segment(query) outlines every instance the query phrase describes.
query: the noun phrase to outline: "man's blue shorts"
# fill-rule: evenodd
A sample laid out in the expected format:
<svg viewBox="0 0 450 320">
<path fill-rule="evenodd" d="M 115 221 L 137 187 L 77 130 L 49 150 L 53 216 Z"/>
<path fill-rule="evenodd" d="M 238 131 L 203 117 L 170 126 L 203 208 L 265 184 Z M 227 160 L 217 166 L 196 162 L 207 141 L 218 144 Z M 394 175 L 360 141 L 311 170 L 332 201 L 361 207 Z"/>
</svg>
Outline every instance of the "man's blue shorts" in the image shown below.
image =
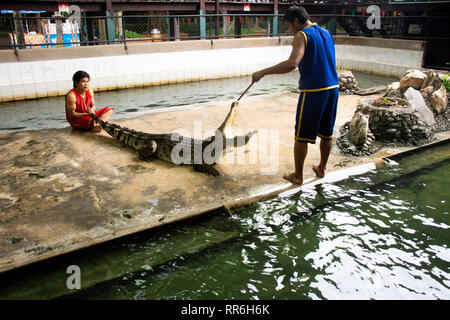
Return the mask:
<svg viewBox="0 0 450 320">
<path fill-rule="evenodd" d="M 300 142 L 315 143 L 317 136 L 321 137 L 323 139 L 332 139 L 335 120 L 336 118 L 337 107 L 339 92 L 338 88 L 334 88 L 332 89 L 314 92 L 301 92 L 299 98 L 296 115 L 295 136 L 295 140 Z"/>
</svg>

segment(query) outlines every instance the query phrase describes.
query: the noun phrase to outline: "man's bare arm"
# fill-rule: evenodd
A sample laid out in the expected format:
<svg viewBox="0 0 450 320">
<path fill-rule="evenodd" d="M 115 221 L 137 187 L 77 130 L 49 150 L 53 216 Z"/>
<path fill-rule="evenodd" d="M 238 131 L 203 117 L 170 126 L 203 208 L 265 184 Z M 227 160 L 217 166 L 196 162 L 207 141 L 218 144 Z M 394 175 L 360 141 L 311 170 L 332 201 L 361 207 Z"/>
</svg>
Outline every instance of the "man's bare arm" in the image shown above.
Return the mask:
<svg viewBox="0 0 450 320">
<path fill-rule="evenodd" d="M 74 94 L 70 93 L 66 96 L 66 107 L 70 117 L 73 119 L 81 118 L 81 117 L 89 115 L 89 113 L 81 113 L 75 112 L 76 108 L 76 98 Z"/>
<path fill-rule="evenodd" d="M 293 43 L 293 47 L 289 59 L 282 62 L 273 66 L 259 71 L 254 73 L 252 78 L 253 82 L 256 82 L 266 75 L 273 74 L 280 74 L 287 73 L 295 69 L 301 61 L 304 55 L 306 44 L 304 36 L 300 31 L 294 37 Z"/>
<path fill-rule="evenodd" d="M 89 89 L 91 96 L 91 105 L 89 111 L 89 113 L 92 113 L 96 111 L 94 96 L 94 94 L 93 90 L 89 88 Z"/>
</svg>

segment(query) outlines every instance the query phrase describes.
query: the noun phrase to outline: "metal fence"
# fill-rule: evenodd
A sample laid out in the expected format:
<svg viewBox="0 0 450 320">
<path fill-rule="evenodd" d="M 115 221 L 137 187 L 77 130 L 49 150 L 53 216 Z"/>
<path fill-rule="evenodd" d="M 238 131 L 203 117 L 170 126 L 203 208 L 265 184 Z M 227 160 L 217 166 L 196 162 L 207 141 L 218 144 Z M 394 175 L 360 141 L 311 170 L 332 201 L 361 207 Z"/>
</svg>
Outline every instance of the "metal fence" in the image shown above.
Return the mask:
<svg viewBox="0 0 450 320">
<path fill-rule="evenodd" d="M 264 14 L 230 14 L 222 15 L 210 14 L 206 15 L 172 15 L 112 16 L 82 17 L 77 20 L 66 17 L 0 17 L 0 49 L 28 49 L 109 44 L 123 44 L 141 42 L 153 42 L 200 39 L 242 38 L 249 37 L 272 37 L 289 34 L 286 26 L 283 22 L 282 15 Z M 356 36 L 427 40 L 431 38 L 429 30 L 439 17 L 415 16 L 387 16 L 381 17 L 380 29 L 370 30 L 367 25 L 368 16 L 354 15 L 311 15 L 311 19 L 329 30 L 333 34 L 342 34 Z"/>
</svg>

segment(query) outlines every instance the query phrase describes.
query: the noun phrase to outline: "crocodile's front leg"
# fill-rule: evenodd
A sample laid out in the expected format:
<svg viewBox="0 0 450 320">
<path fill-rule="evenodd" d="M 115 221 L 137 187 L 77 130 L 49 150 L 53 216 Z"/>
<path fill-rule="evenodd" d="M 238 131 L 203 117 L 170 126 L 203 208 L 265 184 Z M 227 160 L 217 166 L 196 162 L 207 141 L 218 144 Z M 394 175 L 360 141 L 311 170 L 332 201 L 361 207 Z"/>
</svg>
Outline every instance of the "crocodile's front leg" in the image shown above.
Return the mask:
<svg viewBox="0 0 450 320">
<path fill-rule="evenodd" d="M 210 175 L 217 176 L 219 176 L 220 175 L 218 171 L 210 165 L 205 163 L 201 163 L 203 164 L 193 164 L 193 166 L 194 170 L 200 172 L 204 172 Z"/>
<path fill-rule="evenodd" d="M 138 153 L 140 160 L 147 161 L 149 161 L 150 160 L 152 155 L 154 154 L 157 149 L 157 144 L 154 140 L 150 140 L 147 144 L 138 150 Z"/>
</svg>

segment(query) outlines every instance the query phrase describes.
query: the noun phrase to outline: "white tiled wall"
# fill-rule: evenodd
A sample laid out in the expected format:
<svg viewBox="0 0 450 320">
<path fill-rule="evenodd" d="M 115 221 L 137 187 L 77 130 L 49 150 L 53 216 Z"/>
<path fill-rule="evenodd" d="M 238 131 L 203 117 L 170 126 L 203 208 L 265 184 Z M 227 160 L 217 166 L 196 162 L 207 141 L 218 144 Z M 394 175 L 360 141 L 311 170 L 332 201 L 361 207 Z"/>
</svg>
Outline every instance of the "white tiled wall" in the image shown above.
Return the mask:
<svg viewBox="0 0 450 320">
<path fill-rule="evenodd" d="M 91 86 L 95 91 L 149 85 L 222 78 L 249 74 L 259 69 L 281 61 L 287 58 L 290 52 L 290 46 L 213 50 L 205 51 L 190 51 L 102 57 L 94 58 L 66 59 L 46 61 L 6 63 L 0 63 L 0 93 L 2 101 L 6 101 L 66 94 L 72 87 L 71 77 L 78 70 L 87 71 L 91 76 Z"/>
<path fill-rule="evenodd" d="M 243 48 L 197 51 L 188 51 L 131 55 L 29 62 L 0 63 L 0 95 L 2 101 L 8 101 L 47 96 L 64 95 L 72 88 L 71 76 L 78 70 L 87 71 L 91 76 L 91 86 L 95 91 L 149 85 L 212 79 L 244 75 L 248 75 L 262 68 L 272 65 L 288 58 L 291 50 L 291 46 L 276 46 L 272 47 Z M 336 45 L 337 65 L 341 67 L 363 71 L 386 70 L 386 73 L 395 74 L 412 67 L 421 67 L 422 53 L 417 51 L 343 45 Z"/>
<path fill-rule="evenodd" d="M 343 45 L 336 45 L 337 67 L 359 71 L 373 73 L 390 76 L 402 76 L 408 69 L 415 68 L 421 68 L 422 62 L 423 52 L 419 51 L 385 48 L 359 46 Z"/>
</svg>

